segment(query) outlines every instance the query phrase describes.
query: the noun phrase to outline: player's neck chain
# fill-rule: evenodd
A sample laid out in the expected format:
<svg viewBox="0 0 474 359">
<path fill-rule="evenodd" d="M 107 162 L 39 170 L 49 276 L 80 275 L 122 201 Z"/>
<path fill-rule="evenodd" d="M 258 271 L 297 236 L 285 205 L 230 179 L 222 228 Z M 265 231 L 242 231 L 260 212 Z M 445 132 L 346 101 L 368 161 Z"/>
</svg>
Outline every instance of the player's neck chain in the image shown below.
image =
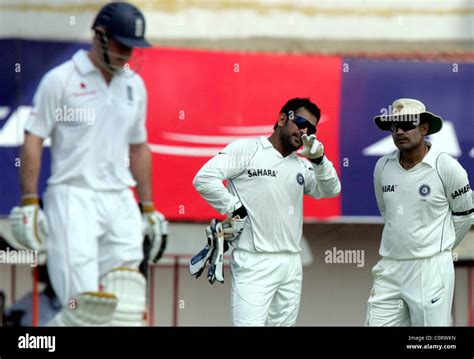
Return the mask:
<svg viewBox="0 0 474 359">
<path fill-rule="evenodd" d="M 402 154 L 400 154 L 400 161 L 399 159 L 400 164 L 404 169 L 408 170 L 414 167 L 415 166 L 425 157 L 429 150 L 429 145 L 428 147 L 425 143 L 425 151 L 422 158 L 418 161 L 413 163 L 408 163 L 403 160 Z"/>
</svg>

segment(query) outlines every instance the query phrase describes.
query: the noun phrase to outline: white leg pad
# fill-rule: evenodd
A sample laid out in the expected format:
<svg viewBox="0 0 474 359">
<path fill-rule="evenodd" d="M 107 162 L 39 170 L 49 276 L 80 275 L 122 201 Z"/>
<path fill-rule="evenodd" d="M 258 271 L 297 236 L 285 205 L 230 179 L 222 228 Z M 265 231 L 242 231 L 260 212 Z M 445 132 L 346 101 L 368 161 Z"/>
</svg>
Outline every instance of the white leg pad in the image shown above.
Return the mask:
<svg viewBox="0 0 474 359">
<path fill-rule="evenodd" d="M 99 292 L 84 292 L 77 295 L 77 297 L 74 302 L 70 302 L 69 306 L 63 308 L 48 324 L 48 326 L 104 326 L 109 325 L 110 322 L 117 306 L 117 297 L 111 293 Z"/>
<path fill-rule="evenodd" d="M 112 293 L 117 297 L 118 301 L 110 326 L 145 326 L 146 298 L 146 279 L 138 270 L 124 267 L 120 267 L 112 270 L 105 274 L 101 281 L 102 288 L 105 292 Z"/>
</svg>

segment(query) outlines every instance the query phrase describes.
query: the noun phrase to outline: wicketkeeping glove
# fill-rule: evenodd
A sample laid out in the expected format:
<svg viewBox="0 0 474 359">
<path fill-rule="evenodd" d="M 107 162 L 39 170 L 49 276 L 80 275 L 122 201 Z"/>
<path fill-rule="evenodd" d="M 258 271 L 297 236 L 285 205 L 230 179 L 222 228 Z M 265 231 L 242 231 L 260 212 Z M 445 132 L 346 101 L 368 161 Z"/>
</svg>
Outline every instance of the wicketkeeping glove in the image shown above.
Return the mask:
<svg viewBox="0 0 474 359">
<path fill-rule="evenodd" d="M 216 281 L 224 283 L 224 261 L 223 257 L 226 250 L 224 248 L 225 244 L 223 227 L 221 222 L 217 221 L 211 227 L 212 234 L 214 243 L 214 249 L 212 257 L 210 260 L 210 265 L 207 276 L 210 283 L 212 284 Z"/>
<path fill-rule="evenodd" d="M 22 199 L 22 207 L 17 206 L 12 209 L 9 218 L 9 222 L 14 236 L 17 241 L 28 249 L 42 251 L 44 248 L 44 242 L 48 232 L 48 227 L 47 220 L 42 210 L 39 205 L 39 198 L 28 198 Z"/>
<path fill-rule="evenodd" d="M 207 263 L 213 254 L 213 246 L 208 244 L 206 244 L 206 245 L 198 254 L 191 258 L 188 264 L 189 264 L 189 270 L 190 274 L 196 278 L 200 277 L 205 268 Z"/>
<path fill-rule="evenodd" d="M 196 255 L 189 260 L 189 268 L 190 274 L 196 278 L 199 278 L 208 263 L 210 264 L 208 271 L 208 280 L 212 285 L 215 281 L 224 282 L 224 275 L 223 271 L 224 267 L 223 262 L 223 254 L 228 250 L 229 246 L 228 242 L 224 238 L 223 223 L 216 219 L 212 219 L 210 225 L 206 229 L 207 243 L 205 247 Z"/>
<path fill-rule="evenodd" d="M 238 238 L 242 232 L 248 219 L 247 209 L 239 202 L 235 207 L 239 207 L 224 221 L 222 223 L 224 231 L 224 237 L 226 241 L 231 242 Z"/>
<path fill-rule="evenodd" d="M 307 158 L 312 161 L 316 161 L 321 160 L 324 155 L 324 147 L 322 143 L 315 138 L 317 137 L 313 134 L 309 136 L 303 133 L 302 138 L 303 144 L 303 148 L 296 153 Z"/>
<path fill-rule="evenodd" d="M 168 222 L 160 212 L 156 211 L 154 205 L 151 203 L 141 203 L 140 208 L 142 213 L 143 231 L 144 236 L 147 237 L 151 244 L 149 256 L 149 263 L 156 263 L 161 257 L 166 248 L 168 233 Z"/>
</svg>

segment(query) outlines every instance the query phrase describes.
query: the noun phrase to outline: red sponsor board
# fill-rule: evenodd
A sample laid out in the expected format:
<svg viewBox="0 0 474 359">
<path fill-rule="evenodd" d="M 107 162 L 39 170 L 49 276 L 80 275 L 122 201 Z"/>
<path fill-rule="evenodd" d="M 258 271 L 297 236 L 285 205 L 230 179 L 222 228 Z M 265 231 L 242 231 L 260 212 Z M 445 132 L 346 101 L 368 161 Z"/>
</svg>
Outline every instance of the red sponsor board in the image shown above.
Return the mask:
<svg viewBox="0 0 474 359">
<path fill-rule="evenodd" d="M 141 72 L 148 90 L 148 139 L 153 155 L 153 180 L 154 200 L 159 210 L 170 220 L 206 221 L 219 214 L 207 204 L 194 189 L 192 181 L 196 173 L 205 162 L 229 143 L 240 138 L 266 136 L 270 135 L 281 108 L 288 99 L 295 97 L 309 97 L 322 109 L 323 117 L 318 127 L 318 137 L 324 144 L 327 155 L 339 171 L 339 113 L 341 85 L 341 59 L 336 57 L 240 53 L 166 49 L 153 48 L 145 52 L 145 60 Z M 324 218 L 341 215 L 341 203 L 339 198 L 319 200 L 305 197 L 305 219 Z"/>
</svg>

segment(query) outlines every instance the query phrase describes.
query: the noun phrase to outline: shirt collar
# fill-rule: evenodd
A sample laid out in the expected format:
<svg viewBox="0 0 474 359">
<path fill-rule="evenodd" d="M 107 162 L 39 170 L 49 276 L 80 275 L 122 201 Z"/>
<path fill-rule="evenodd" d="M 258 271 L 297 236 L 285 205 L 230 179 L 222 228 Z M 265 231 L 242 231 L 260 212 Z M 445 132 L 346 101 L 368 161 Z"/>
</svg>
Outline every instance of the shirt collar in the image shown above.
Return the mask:
<svg viewBox="0 0 474 359">
<path fill-rule="evenodd" d="M 273 146 L 270 141 L 269 141 L 267 137 L 263 136 L 260 136 L 260 141 L 262 145 L 262 146 L 265 150 L 265 148 L 273 147 Z"/>
<path fill-rule="evenodd" d="M 398 149 L 396 150 L 389 155 L 389 158 L 392 159 L 398 160 L 400 155 L 400 151 Z"/>
<path fill-rule="evenodd" d="M 268 139 L 268 138 L 264 136 L 260 136 L 260 142 L 264 150 L 269 148 L 274 149 L 275 153 L 276 152 L 282 159 L 283 157 L 280 152 L 279 152 L 274 148 L 272 144 Z M 297 156 L 296 152 L 293 152 L 286 157 L 286 158 L 293 157 L 297 157 Z"/>
<path fill-rule="evenodd" d="M 437 146 L 433 146 L 431 142 L 427 141 L 425 141 L 428 145 L 430 148 L 429 152 L 426 154 L 422 161 L 423 162 L 429 165 L 434 168 L 436 167 L 436 161 L 438 157 L 439 152 L 436 147 Z"/>
<path fill-rule="evenodd" d="M 438 156 L 438 151 L 436 147 L 431 142 L 427 141 L 424 141 L 429 145 L 430 149 L 426 155 L 424 157 L 421 162 L 425 163 L 431 166 L 431 167 L 435 167 L 436 165 L 436 160 Z M 397 150 L 392 153 L 389 157 L 390 159 L 394 159 L 398 161 L 400 157 L 400 150 L 397 149 Z"/>
<path fill-rule="evenodd" d="M 93 63 L 91 61 L 86 51 L 82 49 L 80 50 L 79 50 L 73 55 L 72 59 L 76 67 L 82 75 L 85 75 L 93 71 L 97 70 Z"/>
</svg>

